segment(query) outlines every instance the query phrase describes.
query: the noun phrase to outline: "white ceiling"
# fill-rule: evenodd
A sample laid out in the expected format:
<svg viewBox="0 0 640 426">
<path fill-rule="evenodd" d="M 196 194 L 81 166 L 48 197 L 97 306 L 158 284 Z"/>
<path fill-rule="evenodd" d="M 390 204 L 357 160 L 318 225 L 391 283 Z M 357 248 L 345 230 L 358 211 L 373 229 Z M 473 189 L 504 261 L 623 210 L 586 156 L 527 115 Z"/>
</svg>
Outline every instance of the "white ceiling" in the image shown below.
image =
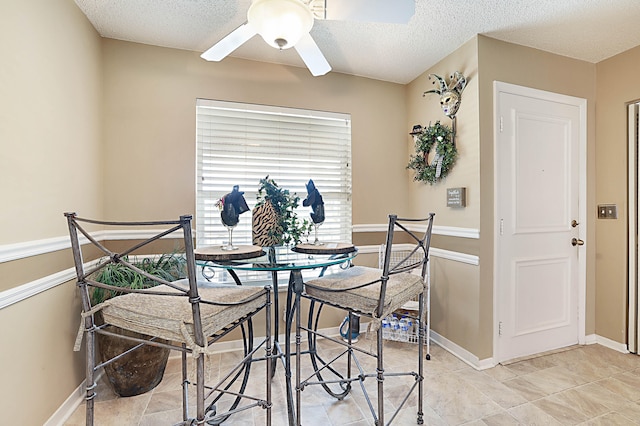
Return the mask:
<svg viewBox="0 0 640 426">
<path fill-rule="evenodd" d="M 350 74 L 399 83 L 408 83 L 478 33 L 498 39 L 596 63 L 640 44 L 640 0 L 416 0 L 416 12 L 408 24 L 390 24 L 316 20 L 311 34 L 335 72 Z M 250 0 L 74 0 L 102 37 L 147 44 L 203 52 L 245 21 Z M 268 46 L 258 35 L 231 54 L 235 57 L 305 67 L 294 49 L 279 51 Z M 455 70 L 442 70 L 447 73 Z"/>
</svg>

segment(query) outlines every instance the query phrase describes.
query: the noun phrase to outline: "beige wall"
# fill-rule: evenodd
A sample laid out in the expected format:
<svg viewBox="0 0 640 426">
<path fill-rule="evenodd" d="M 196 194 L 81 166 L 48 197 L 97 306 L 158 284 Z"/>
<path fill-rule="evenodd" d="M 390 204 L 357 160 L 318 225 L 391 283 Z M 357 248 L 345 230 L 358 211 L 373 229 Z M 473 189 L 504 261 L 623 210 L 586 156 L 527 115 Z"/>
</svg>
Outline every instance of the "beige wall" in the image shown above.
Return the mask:
<svg viewBox="0 0 640 426">
<path fill-rule="evenodd" d="M 422 96 L 425 91 L 437 88 L 429 78 L 429 74 L 436 74 L 450 81 L 449 77 L 455 70 L 460 72 L 467 78 L 468 83 L 462 94 L 462 102 L 457 114 L 456 145 L 458 152 L 458 158 L 452 170 L 446 178 L 433 185 L 426 183 L 413 181 L 414 174 L 411 170 L 406 171 L 411 201 L 411 214 L 415 216 L 424 216 L 427 211 L 436 213 L 434 225 L 478 229 L 480 224 L 480 208 L 481 204 L 479 179 L 480 175 L 478 121 L 478 67 L 477 42 L 475 37 L 469 41 L 406 86 L 406 95 L 408 108 L 407 127 L 404 137 L 411 154 L 415 154 L 414 143 L 408 132 L 416 123 L 425 127 L 438 121 L 452 128 L 452 120 L 445 116 L 440 106 L 439 95 L 433 93 Z M 451 208 L 446 206 L 446 188 L 466 186 L 467 208 Z"/>
<path fill-rule="evenodd" d="M 638 70 L 640 66 L 640 46 L 596 64 L 597 80 L 596 145 L 594 155 L 596 159 L 594 186 L 595 194 L 595 204 L 618 204 L 618 220 L 601 220 L 595 219 L 597 244 L 595 256 L 596 266 L 596 292 L 597 296 L 595 304 L 596 334 L 624 343 L 626 339 L 627 279 L 627 221 L 628 217 L 627 188 L 627 115 L 626 104 L 640 99 L 640 82 L 638 78 Z"/>
<path fill-rule="evenodd" d="M 419 217 L 430 211 L 436 212 L 434 226 L 467 228 L 476 231 L 480 229 L 480 210 L 485 201 L 481 196 L 480 173 L 481 165 L 479 161 L 480 154 L 478 96 L 478 54 L 477 39 L 474 37 L 416 79 L 407 86 L 408 118 L 407 128 L 411 129 L 413 124 L 429 125 L 438 121 L 451 127 L 453 122 L 442 111 L 437 93 L 423 96 L 424 92 L 436 87 L 428 74 L 435 74 L 448 80 L 453 71 L 459 71 L 469 80 L 462 94 L 462 101 L 456 117 L 456 132 L 455 141 L 459 156 L 450 174 L 443 180 L 434 185 L 413 181 L 413 174 L 408 172 L 412 214 Z M 491 299 L 481 299 L 480 267 L 432 257 L 431 294 L 432 307 L 431 318 L 433 331 L 481 358 L 491 356 L 491 323 L 480 316 L 484 309 L 483 303 L 491 303 Z M 435 235 L 432 246 L 442 249 L 478 255 L 478 241 L 474 239 L 449 237 Z M 446 189 L 453 187 L 466 187 L 467 206 L 463 208 L 451 208 L 446 206 Z M 413 140 L 407 135 L 408 146 L 411 153 L 415 152 Z"/>
<path fill-rule="evenodd" d="M 72 0 L 3 0 L 0 4 L 0 55 L 2 62 L 0 69 L 0 176 L 2 199 L 0 210 L 0 246 L 64 236 L 66 232 L 66 223 L 62 214 L 66 210 L 75 209 L 89 215 L 100 215 L 102 208 L 102 176 L 100 154 L 102 68 L 99 37 Z M 74 285 L 67 283 L 0 310 L 0 335 L 2 339 L 0 354 L 0 424 L 41 425 L 51 416 L 83 379 L 82 355 L 71 352 L 77 329 L 79 308 Z M 0 263 L 0 291 L 32 282 L 70 267 L 71 256 L 55 252 L 29 258 Z"/>
<path fill-rule="evenodd" d="M 105 39 L 103 43 L 105 102 L 105 177 L 108 184 L 104 190 L 105 216 L 111 218 L 130 218 L 169 217 L 195 211 L 195 98 L 204 98 L 350 113 L 352 120 L 353 224 L 384 223 L 391 209 L 403 214 L 408 213 L 405 163 L 407 155 L 406 140 L 406 109 L 404 99 L 404 86 L 335 73 L 314 79 L 306 69 L 227 58 L 219 63 L 202 61 L 197 52 L 176 50 Z"/>
<path fill-rule="evenodd" d="M 0 212 L 0 244 L 18 243 L 38 239 L 61 236 L 66 231 L 62 213 L 66 209 L 78 209 L 88 214 L 100 214 L 102 196 L 99 154 L 101 79 L 100 44 L 94 30 L 71 0 L 33 0 L 29 1 L 5 0 L 0 3 L 0 31 L 2 63 L 0 78 L 0 115 L 2 122 L 0 137 L 3 147 L 0 163 L 0 180 L 3 184 L 2 205 Z"/>
<path fill-rule="evenodd" d="M 474 354 L 482 347 L 482 339 L 487 338 L 481 329 L 479 319 L 482 307 L 480 303 L 478 266 L 458 262 L 436 257 L 431 257 L 431 281 L 432 285 L 431 304 L 431 319 L 433 331 L 464 348 Z"/>
</svg>

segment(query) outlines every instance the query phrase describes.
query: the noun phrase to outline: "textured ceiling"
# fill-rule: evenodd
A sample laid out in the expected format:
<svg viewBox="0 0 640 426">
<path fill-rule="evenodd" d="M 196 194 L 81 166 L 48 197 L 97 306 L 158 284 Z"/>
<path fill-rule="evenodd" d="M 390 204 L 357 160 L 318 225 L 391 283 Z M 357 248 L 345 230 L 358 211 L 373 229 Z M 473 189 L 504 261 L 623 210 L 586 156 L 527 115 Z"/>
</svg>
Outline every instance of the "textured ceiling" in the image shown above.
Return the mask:
<svg viewBox="0 0 640 426">
<path fill-rule="evenodd" d="M 416 0 L 416 13 L 408 24 L 390 24 L 316 20 L 311 34 L 335 72 L 339 72 L 399 83 L 408 83 L 475 35 L 479 34 L 595 63 L 636 46 L 640 45 L 640 0 Z M 147 44 L 203 52 L 245 21 L 250 0 L 74 0 L 102 37 Z M 305 67 L 294 49 L 279 51 L 268 46 L 258 35 L 230 54 L 235 57 Z"/>
</svg>

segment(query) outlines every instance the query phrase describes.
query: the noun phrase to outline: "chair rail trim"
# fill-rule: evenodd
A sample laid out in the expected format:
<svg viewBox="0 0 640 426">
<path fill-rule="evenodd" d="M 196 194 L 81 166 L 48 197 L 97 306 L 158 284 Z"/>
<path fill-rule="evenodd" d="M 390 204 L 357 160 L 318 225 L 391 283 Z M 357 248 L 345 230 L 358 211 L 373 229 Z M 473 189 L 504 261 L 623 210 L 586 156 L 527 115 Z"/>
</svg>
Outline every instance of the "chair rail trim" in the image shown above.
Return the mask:
<svg viewBox="0 0 640 426">
<path fill-rule="evenodd" d="M 432 234 L 439 235 L 475 239 L 479 239 L 480 235 L 480 230 L 473 228 L 456 227 L 446 226 L 440 226 L 434 225 L 433 227 Z M 369 232 L 381 232 L 386 233 L 389 224 L 361 224 L 359 225 L 353 225 L 352 230 L 354 233 Z M 407 228 L 415 232 L 425 231 L 426 226 L 412 225 L 407 226 Z"/>
</svg>

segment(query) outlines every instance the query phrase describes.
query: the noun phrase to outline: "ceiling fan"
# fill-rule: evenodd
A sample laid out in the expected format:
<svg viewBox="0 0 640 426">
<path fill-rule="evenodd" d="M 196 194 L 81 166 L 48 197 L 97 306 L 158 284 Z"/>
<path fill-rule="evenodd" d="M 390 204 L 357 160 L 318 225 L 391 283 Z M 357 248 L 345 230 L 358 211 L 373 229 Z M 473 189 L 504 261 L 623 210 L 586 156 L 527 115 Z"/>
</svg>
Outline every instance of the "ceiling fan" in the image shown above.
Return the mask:
<svg viewBox="0 0 640 426">
<path fill-rule="evenodd" d="M 314 76 L 324 75 L 332 68 L 309 33 L 316 19 L 345 20 L 390 23 L 407 23 L 415 11 L 415 0 L 253 0 L 247 12 L 247 21 L 222 39 L 202 54 L 202 58 L 209 61 L 220 61 L 254 36 L 259 33 L 268 45 L 281 50 L 293 47 Z"/>
</svg>

